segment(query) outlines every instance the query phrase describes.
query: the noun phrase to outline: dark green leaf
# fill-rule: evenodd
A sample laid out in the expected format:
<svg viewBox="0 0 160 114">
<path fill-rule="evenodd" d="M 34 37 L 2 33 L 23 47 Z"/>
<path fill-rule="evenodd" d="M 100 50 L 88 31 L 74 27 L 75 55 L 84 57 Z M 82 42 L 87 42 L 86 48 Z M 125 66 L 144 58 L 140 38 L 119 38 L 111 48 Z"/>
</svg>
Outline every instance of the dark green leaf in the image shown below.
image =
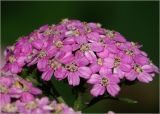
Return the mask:
<svg viewBox="0 0 160 114">
<path fill-rule="evenodd" d="M 66 103 L 70 106 L 73 106 L 74 104 L 74 102 L 76 98 L 76 93 L 75 95 L 72 91 L 72 87 L 68 85 L 68 83 L 63 82 L 65 81 L 59 81 L 53 78 L 52 79 L 51 81 L 59 95 L 62 96 L 62 97 Z"/>
</svg>

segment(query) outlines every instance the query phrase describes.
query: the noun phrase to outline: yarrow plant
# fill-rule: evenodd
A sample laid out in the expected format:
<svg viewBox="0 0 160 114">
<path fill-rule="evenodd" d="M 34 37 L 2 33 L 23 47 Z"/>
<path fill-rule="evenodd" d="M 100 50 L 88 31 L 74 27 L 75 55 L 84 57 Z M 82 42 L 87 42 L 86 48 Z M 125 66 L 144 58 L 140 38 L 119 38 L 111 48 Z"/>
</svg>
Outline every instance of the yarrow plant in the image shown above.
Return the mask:
<svg viewBox="0 0 160 114">
<path fill-rule="evenodd" d="M 2 69 L 3 72 L 8 73 L 12 73 L 12 76 L 2 76 L 0 80 L 0 86 L 2 99 L 1 101 L 4 105 L 1 110 L 5 112 L 13 108 L 8 108 L 14 105 L 13 111 L 17 111 L 24 113 L 32 113 L 36 114 L 56 112 L 60 113 L 71 114 L 72 112 L 77 113 L 81 112 L 76 112 L 63 103 L 58 105 L 56 101 L 51 102 L 48 98 L 38 98 L 37 95 L 41 94 L 42 97 L 41 90 L 40 90 L 45 82 L 45 85 L 49 84 L 54 79 L 67 83 L 74 88 L 79 87 L 85 89 L 84 86 L 90 87 L 91 85 L 90 94 L 95 98 L 105 96 L 115 97 L 119 94 L 120 90 L 120 85 L 125 81 L 139 81 L 144 83 L 148 83 L 153 80 L 156 73 L 159 73 L 159 69 L 153 64 L 146 53 L 139 48 L 143 47 L 137 43 L 127 41 L 127 39 L 118 32 L 111 30 L 106 29 L 101 27 L 101 24 L 92 22 L 88 23 L 77 20 L 73 20 L 63 19 L 59 24 L 55 25 L 45 25 L 34 31 L 27 36 L 20 37 L 18 41 L 13 45 L 7 48 L 4 53 L 5 57 L 6 63 Z M 23 77 L 22 75 L 26 74 L 26 68 L 30 74 L 35 68 L 36 74 L 29 76 Z M 75 105 L 79 108 L 74 110 L 80 110 L 80 102 L 75 101 Z M 52 93 L 57 93 L 53 84 L 49 89 L 54 89 Z M 39 89 L 32 86 L 34 82 L 41 83 L 36 85 Z M 79 95 L 84 94 L 81 90 L 78 95 L 77 100 L 79 100 Z M 31 81 L 32 82 L 28 82 L 21 78 L 20 76 Z M 11 98 L 16 98 L 17 101 L 12 102 Z M 16 77 L 16 74 L 21 75 Z M 41 75 L 41 78 L 38 76 Z"/>
</svg>

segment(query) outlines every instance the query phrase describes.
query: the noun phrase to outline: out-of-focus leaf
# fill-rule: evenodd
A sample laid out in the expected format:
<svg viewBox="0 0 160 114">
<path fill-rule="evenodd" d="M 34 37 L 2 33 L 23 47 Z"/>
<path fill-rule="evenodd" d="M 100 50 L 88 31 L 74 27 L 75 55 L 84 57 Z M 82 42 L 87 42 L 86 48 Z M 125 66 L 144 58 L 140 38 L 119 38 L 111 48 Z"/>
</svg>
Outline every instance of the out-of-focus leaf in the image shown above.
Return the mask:
<svg viewBox="0 0 160 114">
<path fill-rule="evenodd" d="M 69 106 L 73 106 L 74 104 L 74 102 L 76 98 L 76 93 L 75 95 L 72 91 L 72 87 L 68 85 L 68 84 L 63 81 L 59 81 L 53 78 L 52 77 L 51 81 L 54 86 L 56 90 L 64 100 Z"/>
</svg>

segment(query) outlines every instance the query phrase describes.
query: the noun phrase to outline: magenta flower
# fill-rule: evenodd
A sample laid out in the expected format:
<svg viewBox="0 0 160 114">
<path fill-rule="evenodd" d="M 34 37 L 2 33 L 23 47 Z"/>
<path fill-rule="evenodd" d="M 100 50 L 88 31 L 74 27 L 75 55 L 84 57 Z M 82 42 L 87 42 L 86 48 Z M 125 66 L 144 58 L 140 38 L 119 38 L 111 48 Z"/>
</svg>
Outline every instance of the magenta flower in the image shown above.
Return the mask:
<svg viewBox="0 0 160 114">
<path fill-rule="evenodd" d="M 66 52 L 68 53 L 64 52 L 61 52 L 57 57 L 50 59 L 43 59 L 39 62 L 38 67 L 39 70 L 43 72 L 42 77 L 42 79 L 47 81 L 50 80 L 52 75 L 54 74 L 56 78 L 57 74 L 58 74 L 58 78 L 60 79 L 64 79 L 64 74 L 65 72 L 63 68 L 62 69 L 62 64 L 64 64 L 72 60 L 73 56 L 71 52 Z"/>
<path fill-rule="evenodd" d="M 13 80 L 11 78 L 7 78 L 11 76 L 6 77 L 2 77 L 4 76 L 0 77 L 0 104 L 3 105 L 9 103 L 11 100 L 9 93 L 8 95 L 9 88 L 12 83 Z"/>
<path fill-rule="evenodd" d="M 2 114 L 8 114 L 12 113 L 17 114 L 15 113 L 28 114 L 53 114 L 51 113 L 60 114 L 81 114 L 81 112 L 79 111 L 75 111 L 71 108 L 66 105 L 67 104 L 62 103 L 58 103 L 54 100 L 52 101 L 48 101 L 50 100 L 46 97 L 44 97 L 40 98 L 41 99 L 37 98 L 32 100 L 33 101 L 25 102 L 18 100 L 14 102 L 3 105 L 1 105 L 1 110 Z"/>
<path fill-rule="evenodd" d="M 44 41 L 40 41 L 42 42 L 37 44 L 37 48 L 35 51 L 34 49 L 32 53 L 33 53 L 31 60 L 29 62 L 28 66 L 32 65 L 37 63 L 37 67 L 43 60 L 44 59 L 48 59 L 54 56 L 55 52 L 55 51 L 52 47 L 48 47 L 48 42 Z"/>
<path fill-rule="evenodd" d="M 101 72 L 100 75 L 96 74 L 92 74 L 90 78 L 87 82 L 94 85 L 93 86 L 93 87 L 90 92 L 91 92 L 92 95 L 96 97 L 100 95 L 103 95 L 105 92 L 106 91 L 112 96 L 116 96 L 120 90 L 120 88 L 118 84 L 120 82 L 119 78 L 117 78 L 116 74 L 113 74 L 105 72 Z"/>
<path fill-rule="evenodd" d="M 107 38 L 111 39 L 112 40 L 120 42 L 126 42 L 126 39 L 119 33 L 115 31 L 107 30 L 106 29 L 106 34 Z"/>
<path fill-rule="evenodd" d="M 49 101 L 47 97 L 45 97 L 41 99 L 35 99 L 31 101 L 27 102 L 23 102 L 17 101 L 17 104 L 18 110 L 20 113 L 29 114 L 49 114 L 50 110 L 45 109 L 46 106 L 49 105 Z"/>
<path fill-rule="evenodd" d="M 80 77 L 86 79 L 87 79 L 91 76 L 92 72 L 90 68 L 85 66 L 85 65 L 89 63 L 88 62 L 84 57 L 80 58 L 77 58 L 75 57 L 74 59 L 66 64 L 65 64 L 64 68 L 63 66 L 61 71 L 59 71 L 55 72 L 55 77 L 59 79 L 63 79 L 67 77 L 68 79 L 69 85 L 73 85 L 74 86 L 79 85 L 80 81 Z M 83 59 L 85 61 L 82 61 Z M 80 60 L 81 58 L 82 60 Z"/>
<path fill-rule="evenodd" d="M 16 76 L 9 75 L 5 75 L 5 74 L 1 77 L 0 78 L 0 87 L 1 91 L 0 95 L 1 95 L 0 101 L 4 104 L 8 103 L 10 102 L 12 98 L 21 98 L 22 101 L 28 101 L 33 100 L 34 96 L 41 94 L 41 90 L 32 86 L 32 83 L 29 82 L 15 75 Z"/>
<path fill-rule="evenodd" d="M 153 80 L 152 78 L 152 76 L 153 78 L 152 73 L 155 72 L 155 66 L 154 68 L 151 64 L 143 65 L 142 66 L 137 64 L 134 64 L 133 67 L 133 71 L 132 69 L 129 73 L 125 74 L 126 79 L 130 80 L 131 81 L 135 80 L 136 78 L 140 81 L 146 83 L 148 83 Z"/>
<path fill-rule="evenodd" d="M 25 60 L 26 56 L 22 55 L 9 55 L 9 53 L 6 57 L 6 60 L 7 62 L 3 68 L 4 71 L 10 71 L 10 72 L 15 74 L 20 72 L 22 69 L 22 68 L 25 64 Z"/>
<path fill-rule="evenodd" d="M 9 93 L 11 97 L 19 98 L 23 98 L 21 99 L 27 101 L 29 100 L 32 100 L 34 96 L 32 95 L 37 95 L 41 94 L 41 90 L 37 88 L 33 87 L 32 83 L 24 80 L 19 77 L 12 78 L 14 79 L 14 83 L 13 81 L 12 85 L 10 85 Z"/>
<path fill-rule="evenodd" d="M 28 37 L 23 37 L 21 38 L 20 38 L 18 42 L 15 44 L 15 48 L 14 53 L 17 54 L 22 53 L 26 55 L 31 53 L 32 51 L 32 46 L 30 42 L 29 41 Z"/>
</svg>

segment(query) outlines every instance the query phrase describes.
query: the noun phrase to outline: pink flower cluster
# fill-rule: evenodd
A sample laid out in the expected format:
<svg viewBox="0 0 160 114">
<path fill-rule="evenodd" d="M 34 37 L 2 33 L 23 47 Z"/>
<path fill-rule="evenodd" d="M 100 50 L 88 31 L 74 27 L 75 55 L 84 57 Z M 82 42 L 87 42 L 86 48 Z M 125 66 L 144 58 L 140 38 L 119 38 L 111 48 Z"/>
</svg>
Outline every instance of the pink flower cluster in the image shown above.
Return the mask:
<svg viewBox="0 0 160 114">
<path fill-rule="evenodd" d="M 127 41 L 119 32 L 109 30 L 102 28 L 100 24 L 91 22 L 90 23 L 82 22 L 78 20 L 73 20 L 64 19 L 62 22 L 56 25 L 50 25 L 52 26 L 45 25 L 41 27 L 37 30 L 33 31 L 30 35 L 22 37 L 12 46 L 8 48 L 5 52 L 5 56 L 7 62 L 2 70 L 13 72 L 11 73 L 19 73 L 24 66 L 30 66 L 36 64 L 39 71 L 42 72 L 42 79 L 47 81 L 51 79 L 52 76 L 59 80 L 68 79 L 69 86 L 70 85 L 76 86 L 80 84 L 80 79 L 83 78 L 87 80 L 87 82 L 93 85 L 93 87 L 91 90 L 91 95 L 96 96 L 103 95 L 106 91 L 112 96 L 116 96 L 120 90 L 119 83 L 122 79 L 131 80 L 129 81 L 138 80 L 141 82 L 148 83 L 153 80 L 152 79 L 155 74 L 159 72 L 157 67 L 151 62 L 146 53 L 140 50 L 141 45 L 139 45 L 136 43 Z"/>
<path fill-rule="evenodd" d="M 81 112 L 80 111 L 76 112 L 71 108 L 66 105 L 67 104 L 62 103 L 58 103 L 54 100 L 52 101 L 48 101 L 50 100 L 46 97 L 42 97 L 41 99 L 37 98 L 33 99 L 32 101 L 24 102 L 23 102 L 19 100 L 16 101 L 11 103 L 8 103 L 2 106 L 1 109 L 2 113 L 0 114 L 12 114 L 10 113 L 15 114 L 19 113 L 22 114 L 81 114 Z"/>
<path fill-rule="evenodd" d="M 51 101 L 46 97 L 38 98 L 41 93 L 42 93 L 40 89 L 33 87 L 31 82 L 25 80 L 16 75 L 12 75 L 2 74 L 2 76 L 0 78 L 0 113 L 3 114 L 18 114 L 16 113 L 25 114 L 49 114 L 53 113 L 60 114 L 81 114 L 81 112 L 76 112 L 71 108 L 66 105 L 67 104 L 61 103 L 57 103 L 55 100 Z"/>
<path fill-rule="evenodd" d="M 10 75 L 2 74 L 2 76 L 0 78 L 0 104 L 3 105 L 9 103 L 14 100 L 17 99 L 19 99 L 24 102 L 28 101 L 32 101 L 36 96 L 41 94 L 43 92 L 40 89 L 33 87 L 32 83 L 23 79 L 20 77 L 16 75 Z"/>
</svg>

